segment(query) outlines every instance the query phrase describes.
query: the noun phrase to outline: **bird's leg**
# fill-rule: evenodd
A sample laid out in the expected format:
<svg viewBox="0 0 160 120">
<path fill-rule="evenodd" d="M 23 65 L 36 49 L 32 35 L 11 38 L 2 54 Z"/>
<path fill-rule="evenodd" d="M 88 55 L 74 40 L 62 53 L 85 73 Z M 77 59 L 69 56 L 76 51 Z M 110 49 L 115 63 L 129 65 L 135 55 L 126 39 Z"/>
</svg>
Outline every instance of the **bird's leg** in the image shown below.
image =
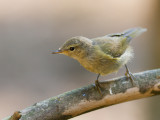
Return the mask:
<svg viewBox="0 0 160 120">
<path fill-rule="evenodd" d="M 134 84 L 134 79 L 135 79 L 134 75 L 130 72 L 126 64 L 125 65 L 126 71 L 125 76 L 130 79 L 132 86 L 136 86 Z"/>
<path fill-rule="evenodd" d="M 100 84 L 98 78 L 99 80 L 100 74 L 98 74 L 96 81 L 95 79 L 95 84 L 96 88 L 101 95 L 102 95 L 100 88 L 101 88 Z"/>
</svg>

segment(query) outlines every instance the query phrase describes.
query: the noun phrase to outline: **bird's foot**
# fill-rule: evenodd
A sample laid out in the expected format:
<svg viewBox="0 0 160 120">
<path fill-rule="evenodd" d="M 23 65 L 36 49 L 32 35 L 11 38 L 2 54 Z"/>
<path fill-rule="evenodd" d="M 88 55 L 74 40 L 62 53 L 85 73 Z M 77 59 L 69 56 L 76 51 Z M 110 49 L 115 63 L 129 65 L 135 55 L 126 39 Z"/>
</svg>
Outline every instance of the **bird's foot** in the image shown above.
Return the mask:
<svg viewBox="0 0 160 120">
<path fill-rule="evenodd" d="M 125 65 L 126 69 L 125 77 L 126 76 L 129 80 L 130 78 L 131 83 L 133 87 L 135 86 L 134 79 L 136 79 L 134 76 L 129 70 L 127 66 L 128 65 Z"/>
<path fill-rule="evenodd" d="M 101 88 L 100 84 L 98 80 L 95 81 L 95 86 L 100 95 L 102 96 Z"/>
</svg>

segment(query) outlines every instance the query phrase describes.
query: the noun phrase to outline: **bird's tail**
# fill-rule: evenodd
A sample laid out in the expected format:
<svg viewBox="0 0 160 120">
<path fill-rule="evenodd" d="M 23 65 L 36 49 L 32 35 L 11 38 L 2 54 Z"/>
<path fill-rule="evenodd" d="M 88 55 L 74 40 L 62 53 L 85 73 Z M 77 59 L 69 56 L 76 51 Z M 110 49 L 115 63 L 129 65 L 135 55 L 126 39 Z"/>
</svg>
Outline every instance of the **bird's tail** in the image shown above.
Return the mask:
<svg viewBox="0 0 160 120">
<path fill-rule="evenodd" d="M 148 30 L 145 28 L 138 27 L 136 28 L 132 28 L 124 31 L 122 36 L 127 37 L 127 41 L 130 42 L 131 40 L 132 39 L 140 35 L 144 32 Z"/>
</svg>

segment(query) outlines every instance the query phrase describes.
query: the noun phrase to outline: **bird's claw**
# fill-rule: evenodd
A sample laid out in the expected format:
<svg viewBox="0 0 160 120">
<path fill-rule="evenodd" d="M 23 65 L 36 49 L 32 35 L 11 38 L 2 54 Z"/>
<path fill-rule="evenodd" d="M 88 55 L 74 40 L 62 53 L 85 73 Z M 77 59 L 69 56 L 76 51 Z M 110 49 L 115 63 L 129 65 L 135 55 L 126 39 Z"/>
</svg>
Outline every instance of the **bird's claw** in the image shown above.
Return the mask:
<svg viewBox="0 0 160 120">
<path fill-rule="evenodd" d="M 125 65 L 126 69 L 126 71 L 125 76 L 129 79 L 130 79 L 132 86 L 135 86 L 134 79 L 136 79 L 134 76 L 129 70 L 127 66 L 128 65 Z"/>
<path fill-rule="evenodd" d="M 101 88 L 100 84 L 98 80 L 95 81 L 95 86 L 100 95 L 102 96 L 102 93 L 100 88 Z"/>
</svg>

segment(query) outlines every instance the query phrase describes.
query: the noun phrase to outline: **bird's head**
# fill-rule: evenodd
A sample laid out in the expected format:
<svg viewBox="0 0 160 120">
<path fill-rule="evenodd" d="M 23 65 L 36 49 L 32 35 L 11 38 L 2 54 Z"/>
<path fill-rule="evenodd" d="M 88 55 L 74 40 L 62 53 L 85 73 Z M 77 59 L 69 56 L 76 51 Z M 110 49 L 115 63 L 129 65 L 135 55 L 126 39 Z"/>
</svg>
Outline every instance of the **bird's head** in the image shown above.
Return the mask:
<svg viewBox="0 0 160 120">
<path fill-rule="evenodd" d="M 57 54 L 57 53 L 66 55 L 78 60 L 81 58 L 83 58 L 87 53 L 89 48 L 92 44 L 92 41 L 89 39 L 85 37 L 79 36 L 75 37 L 74 37 L 66 41 L 62 46 L 63 47 L 61 47 L 57 50 L 56 51 L 52 51 L 52 54 Z"/>
</svg>

